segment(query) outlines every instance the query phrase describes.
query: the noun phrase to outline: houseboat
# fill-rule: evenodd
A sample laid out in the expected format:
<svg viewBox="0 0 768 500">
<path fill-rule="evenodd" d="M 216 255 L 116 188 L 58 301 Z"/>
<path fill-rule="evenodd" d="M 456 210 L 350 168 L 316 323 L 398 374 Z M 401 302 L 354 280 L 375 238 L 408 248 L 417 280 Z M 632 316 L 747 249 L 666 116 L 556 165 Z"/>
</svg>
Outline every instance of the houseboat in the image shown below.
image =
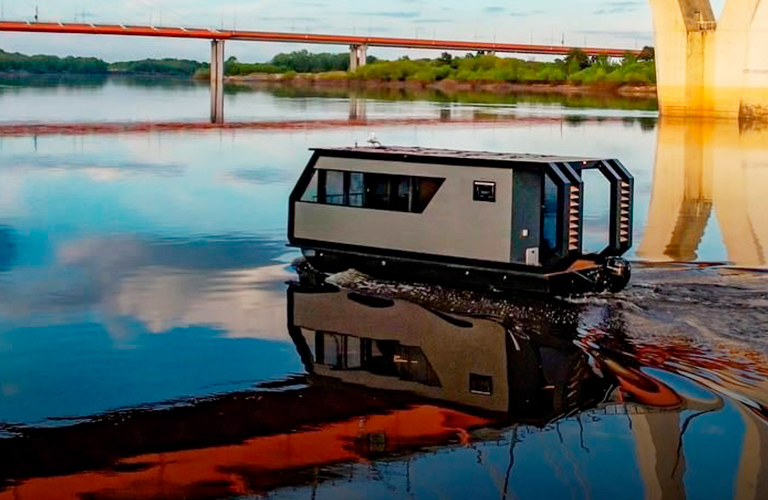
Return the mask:
<svg viewBox="0 0 768 500">
<path fill-rule="evenodd" d="M 353 268 L 373 276 L 427 282 L 443 282 L 505 290 L 524 290 L 563 295 L 571 293 L 623 290 L 630 278 L 630 264 L 620 257 L 632 246 L 633 178 L 617 159 L 605 159 L 382 146 L 377 143 L 371 146 L 315 149 L 290 197 L 288 243 L 301 249 L 308 263 L 319 272 L 332 273 Z M 584 198 L 583 171 L 597 169 L 610 183 L 609 240 L 602 251 L 591 254 L 582 253 Z"/>
</svg>

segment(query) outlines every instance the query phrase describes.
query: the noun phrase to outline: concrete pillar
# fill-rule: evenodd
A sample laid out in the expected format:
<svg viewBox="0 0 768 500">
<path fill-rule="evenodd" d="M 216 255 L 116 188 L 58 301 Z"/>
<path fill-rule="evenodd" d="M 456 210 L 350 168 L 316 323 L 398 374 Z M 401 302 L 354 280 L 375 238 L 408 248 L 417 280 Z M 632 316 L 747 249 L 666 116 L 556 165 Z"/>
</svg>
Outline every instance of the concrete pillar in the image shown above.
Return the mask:
<svg viewBox="0 0 768 500">
<path fill-rule="evenodd" d="M 715 84 L 720 89 L 724 89 L 719 100 L 730 108 L 738 107 L 740 115 L 746 117 L 768 117 L 768 50 L 768 2 L 757 0 L 728 0 L 723 11 L 722 18 L 718 25 L 718 42 L 717 61 L 727 61 L 731 71 L 717 71 Z"/>
<path fill-rule="evenodd" d="M 358 67 L 362 67 L 366 65 L 367 63 L 367 52 L 368 46 L 366 45 L 361 45 L 358 50 Z"/>
<path fill-rule="evenodd" d="M 357 45 L 350 45 L 349 63 L 349 67 L 348 72 L 355 72 L 358 68 L 358 55 L 357 51 L 358 47 Z"/>
<path fill-rule="evenodd" d="M 724 118 L 755 117 L 768 118 L 768 50 L 768 3 L 760 0 L 727 0 L 720 22 L 716 22 L 709 0 L 650 0 L 654 21 L 658 91 L 661 113 L 665 115 L 698 116 Z"/>
<path fill-rule="evenodd" d="M 366 65 L 367 57 L 367 45 L 350 45 L 350 54 L 349 71 L 353 72 L 361 67 Z"/>
<path fill-rule="evenodd" d="M 661 113 L 665 115 L 707 115 L 704 111 L 705 104 L 713 98 L 706 93 L 711 89 L 712 77 L 714 73 L 714 41 L 716 22 L 709 0 L 650 0 L 653 15 L 656 57 L 658 97 Z"/>
<path fill-rule="evenodd" d="M 224 119 L 224 57 L 224 40 L 212 40 L 211 45 L 210 83 L 211 105 L 211 110 L 210 114 L 212 123 L 223 123 Z"/>
</svg>

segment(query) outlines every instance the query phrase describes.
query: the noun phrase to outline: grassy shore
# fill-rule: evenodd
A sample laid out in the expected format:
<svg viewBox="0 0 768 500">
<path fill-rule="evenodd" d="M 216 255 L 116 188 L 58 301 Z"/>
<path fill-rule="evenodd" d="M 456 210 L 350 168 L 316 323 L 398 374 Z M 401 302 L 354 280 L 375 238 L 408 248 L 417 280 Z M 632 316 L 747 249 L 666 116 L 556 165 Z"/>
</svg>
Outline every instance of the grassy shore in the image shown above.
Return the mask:
<svg viewBox="0 0 768 500">
<path fill-rule="evenodd" d="M 603 57 L 591 58 L 576 50 L 565 58 L 549 62 L 539 62 L 481 54 L 469 54 L 464 57 L 454 57 L 447 53 L 436 59 L 413 60 L 402 58 L 396 61 L 373 61 L 354 72 L 342 70 L 330 71 L 298 72 L 290 68 L 298 65 L 277 65 L 277 57 L 270 64 L 252 65 L 239 63 L 236 59 L 230 59 L 224 67 L 228 82 L 253 85 L 277 84 L 320 87 L 467 90 L 504 93 L 511 92 L 572 93 L 609 92 L 626 95 L 654 95 L 656 77 L 652 49 L 639 58 L 629 53 L 620 62 Z M 201 68 L 195 75 L 199 78 L 208 78 L 208 68 Z"/>
<path fill-rule="evenodd" d="M 248 75 L 225 76 L 225 82 L 232 84 L 245 85 L 257 88 L 275 86 L 284 86 L 298 88 L 337 89 L 364 89 L 375 90 L 379 89 L 402 90 L 434 90 L 449 94 L 460 92 L 481 92 L 501 94 L 515 93 L 562 94 L 591 94 L 606 93 L 625 96 L 651 97 L 656 95 L 656 84 L 637 83 L 633 84 L 607 83 L 579 84 L 568 82 L 516 82 L 477 80 L 479 81 L 460 81 L 452 79 L 444 79 L 439 81 L 358 79 L 342 73 L 275 74 L 255 73 Z"/>
<path fill-rule="evenodd" d="M 412 60 L 405 56 L 393 62 L 369 57 L 366 65 L 353 72 L 348 71 L 348 54 L 313 53 L 303 50 L 276 56 L 266 63 L 242 63 L 232 56 L 225 62 L 224 70 L 229 82 L 252 85 L 278 84 L 307 87 L 430 89 L 445 91 L 469 91 L 499 93 L 522 92 L 571 94 L 576 93 L 615 93 L 621 95 L 654 95 L 656 78 L 653 48 L 646 48 L 640 56 L 627 53 L 622 60 L 588 56 L 579 50 L 574 50 L 562 59 L 548 62 L 531 61 L 480 53 L 457 57 L 445 52 L 439 58 Z M 94 58 L 59 57 L 40 55 L 30 56 L 0 51 L 0 73 L 51 74 L 87 74 L 91 75 L 130 74 L 206 79 L 210 74 L 209 64 L 194 61 L 171 59 L 155 59 L 110 63 Z"/>
</svg>

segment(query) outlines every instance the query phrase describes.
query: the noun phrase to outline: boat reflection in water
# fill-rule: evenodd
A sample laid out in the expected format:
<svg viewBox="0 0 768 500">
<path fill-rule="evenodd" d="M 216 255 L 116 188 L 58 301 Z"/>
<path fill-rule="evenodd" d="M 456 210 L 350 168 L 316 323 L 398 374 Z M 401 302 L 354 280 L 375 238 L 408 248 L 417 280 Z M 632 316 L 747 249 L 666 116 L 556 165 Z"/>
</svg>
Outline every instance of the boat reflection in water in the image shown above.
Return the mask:
<svg viewBox="0 0 768 500">
<path fill-rule="evenodd" d="M 316 288 L 293 285 L 289 293 L 289 330 L 313 379 L 336 379 L 350 384 L 391 391 L 405 391 L 447 406 L 487 415 L 497 422 L 516 421 L 542 426 L 558 417 L 599 403 L 613 386 L 605 379 L 597 376 L 589 365 L 587 355 L 574 344 L 575 325 L 553 325 L 544 320 L 537 323 L 535 337 L 522 337 L 494 318 L 461 316 L 417 303 L 325 287 Z"/>
<path fill-rule="evenodd" d="M 247 494 L 312 497 L 321 489 L 329 498 L 355 497 L 382 484 L 382 496 L 420 495 L 439 489 L 461 499 L 470 491 L 493 498 L 555 498 L 573 491 L 580 497 L 614 497 L 628 491 L 650 498 L 686 498 L 686 446 L 682 446 L 685 430 L 696 416 L 722 413 L 726 402 L 714 392 L 663 382 L 633 361 L 631 343 L 623 336 L 621 311 L 611 306 L 475 298 L 463 303 L 436 293 L 397 297 L 388 289 L 342 288 L 295 283 L 288 288 L 288 331 L 308 374 L 261 385 L 253 390 L 152 408 L 117 411 L 55 428 L 0 428 L 12 437 L 0 440 L 0 500 L 63 498 L 115 499 L 122 498 L 164 499 L 233 497 Z M 739 467 L 740 498 L 761 498 L 766 482 L 750 457 L 745 468 Z M 743 448 L 760 462 L 760 442 L 767 442 L 761 420 L 750 434 L 753 443 Z"/>
</svg>

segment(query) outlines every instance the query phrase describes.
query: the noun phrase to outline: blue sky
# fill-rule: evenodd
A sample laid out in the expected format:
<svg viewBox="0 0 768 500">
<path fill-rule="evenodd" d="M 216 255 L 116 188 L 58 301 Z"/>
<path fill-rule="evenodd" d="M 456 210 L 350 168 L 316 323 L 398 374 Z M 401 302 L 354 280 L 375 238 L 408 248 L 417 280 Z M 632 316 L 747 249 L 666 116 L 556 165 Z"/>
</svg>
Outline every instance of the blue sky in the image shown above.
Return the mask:
<svg viewBox="0 0 768 500">
<path fill-rule="evenodd" d="M 566 44 L 631 48 L 652 44 L 652 21 L 648 0 L 478 0 L 471 2 L 456 0 L 391 0 L 384 2 L 368 3 L 352 0 L 17 0 L 0 0 L 4 19 L 32 19 L 37 4 L 41 20 L 103 22 L 219 27 L 261 30 L 442 38 L 529 43 L 560 43 L 564 39 Z M 182 57 L 205 61 L 208 56 L 207 42 L 154 39 L 101 38 L 47 35 L 31 35 L 0 33 L 0 49 L 30 53 L 94 55 L 110 60 L 151 57 Z M 300 46 L 238 42 L 228 44 L 226 52 L 248 62 L 266 60 L 278 52 L 296 49 Z M 402 51 L 377 50 L 371 53 L 385 57 L 397 57 Z M 718 11 L 726 0 L 713 0 L 713 5 Z M 315 50 L 344 50 L 336 47 L 315 47 Z"/>
</svg>

